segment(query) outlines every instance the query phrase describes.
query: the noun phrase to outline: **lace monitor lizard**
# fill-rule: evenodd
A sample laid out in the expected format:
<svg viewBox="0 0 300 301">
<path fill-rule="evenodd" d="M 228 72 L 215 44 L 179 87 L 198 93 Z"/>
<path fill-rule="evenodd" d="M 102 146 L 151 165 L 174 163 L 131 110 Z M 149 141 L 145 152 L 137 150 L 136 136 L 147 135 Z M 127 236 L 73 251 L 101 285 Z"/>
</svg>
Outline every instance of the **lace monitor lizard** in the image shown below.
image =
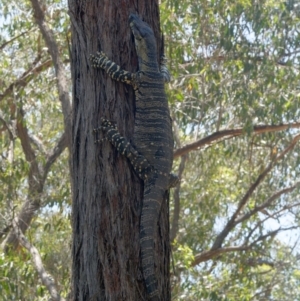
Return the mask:
<svg viewBox="0 0 300 301">
<path fill-rule="evenodd" d="M 138 175 L 144 182 L 144 191 L 140 227 L 140 243 L 143 275 L 149 300 L 154 301 L 160 300 L 157 277 L 155 273 L 154 262 L 154 233 L 158 219 L 159 213 L 165 192 L 177 182 L 176 175 L 170 174 L 173 158 L 173 143 L 172 128 L 167 99 L 164 89 L 164 83 L 170 80 L 169 73 L 164 60 L 162 56 L 160 69 L 157 59 L 157 53 L 155 36 L 149 25 L 141 20 L 136 14 L 130 14 L 129 22 L 134 38 L 138 59 L 139 71 L 133 73 L 123 70 L 102 52 L 98 52 L 90 57 L 93 67 L 104 69 L 111 78 L 133 86 L 135 93 L 136 105 L 134 135 L 131 143 L 119 133 L 117 128 L 109 121 L 103 118 L 101 120 L 101 125 L 95 132 L 101 130 L 112 145 L 116 147 L 119 152 L 128 158 Z"/>
</svg>

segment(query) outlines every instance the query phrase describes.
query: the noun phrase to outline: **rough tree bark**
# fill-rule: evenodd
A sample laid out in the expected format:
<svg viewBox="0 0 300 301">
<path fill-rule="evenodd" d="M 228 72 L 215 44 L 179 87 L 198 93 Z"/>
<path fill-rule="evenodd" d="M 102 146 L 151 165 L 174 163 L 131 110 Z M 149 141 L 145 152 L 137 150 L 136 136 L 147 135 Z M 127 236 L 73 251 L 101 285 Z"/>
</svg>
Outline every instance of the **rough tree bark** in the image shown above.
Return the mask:
<svg viewBox="0 0 300 301">
<path fill-rule="evenodd" d="M 104 117 L 115 123 L 122 135 L 130 139 L 134 126 L 134 95 L 132 87 L 113 81 L 101 70 L 92 69 L 89 59 L 89 54 L 102 50 L 125 70 L 137 71 L 137 60 L 132 36 L 128 22 L 129 13 L 138 13 L 153 29 L 157 38 L 158 49 L 160 49 L 160 37 L 158 1 L 122 0 L 110 1 L 106 0 L 90 1 L 69 0 L 69 7 L 72 26 L 72 48 L 71 53 L 74 109 L 73 114 L 72 167 L 73 181 L 73 214 L 72 223 L 73 229 L 72 300 L 147 300 L 141 271 L 139 233 L 139 228 L 142 200 L 143 186 L 127 160 L 123 157 L 106 141 L 96 145 L 93 129 L 99 126 L 100 117 Z M 162 300 L 170 300 L 169 267 L 169 234 L 168 205 L 166 201 L 162 207 L 158 225 L 155 246 L 157 270 Z"/>
</svg>

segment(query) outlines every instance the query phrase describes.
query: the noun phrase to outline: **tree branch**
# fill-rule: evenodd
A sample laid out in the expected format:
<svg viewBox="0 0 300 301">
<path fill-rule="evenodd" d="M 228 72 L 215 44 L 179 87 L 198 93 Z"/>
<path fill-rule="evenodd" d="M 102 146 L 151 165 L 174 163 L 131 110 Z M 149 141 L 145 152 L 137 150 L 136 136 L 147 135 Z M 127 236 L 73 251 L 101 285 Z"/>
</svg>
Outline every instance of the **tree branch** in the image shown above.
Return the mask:
<svg viewBox="0 0 300 301">
<path fill-rule="evenodd" d="M 22 74 L 19 79 L 16 80 L 16 81 L 9 85 L 9 87 L 5 90 L 3 94 L 0 94 L 0 101 L 1 101 L 6 97 L 12 93 L 13 93 L 14 89 L 19 89 L 17 88 L 25 87 L 36 75 L 37 74 L 52 66 L 52 60 L 46 60 L 46 61 L 35 67 L 31 67 Z"/>
<path fill-rule="evenodd" d="M 272 268 L 276 267 L 275 266 L 275 263 L 271 261 L 266 259 L 260 258 L 251 257 L 246 260 L 246 264 L 250 266 L 254 267 L 262 265 L 267 265 L 271 267 Z"/>
<path fill-rule="evenodd" d="M 212 134 L 195 142 L 184 146 L 174 151 L 174 158 L 177 158 L 186 154 L 201 147 L 212 144 L 212 143 L 221 141 L 226 138 L 231 138 L 242 135 L 245 133 L 243 128 L 239 128 L 237 129 L 232 129 L 219 131 Z M 293 124 L 270 125 L 264 125 L 254 126 L 253 131 L 254 134 L 259 134 L 273 132 L 286 130 L 292 128 L 297 129 L 295 128 L 300 128 L 300 123 L 291 123 Z"/>
<path fill-rule="evenodd" d="M 249 250 L 253 248 L 257 242 L 262 241 L 269 237 L 273 237 L 277 235 L 280 232 L 299 228 L 299 226 L 290 226 L 292 227 L 283 228 L 279 228 L 273 231 L 271 231 L 263 235 L 260 235 L 255 241 L 248 245 L 244 244 L 240 246 L 232 246 L 221 248 L 215 249 L 211 249 L 207 251 L 205 251 L 196 255 L 194 260 L 191 265 L 191 266 L 195 266 L 201 263 L 212 259 L 223 254 L 231 252 L 237 252 Z"/>
<path fill-rule="evenodd" d="M 21 142 L 21 144 L 26 160 L 30 165 L 28 176 L 28 192 L 27 201 L 23 205 L 20 212 L 15 220 L 19 228 L 24 234 L 29 226 L 34 214 L 40 207 L 40 195 L 43 189 L 44 184 L 44 180 L 41 176 L 41 172 L 37 161 L 35 153 L 31 145 L 30 141 L 30 137 L 27 129 L 21 112 L 19 110 L 17 120 L 17 134 Z M 14 231 L 10 231 L 8 235 L 1 245 L 7 252 L 9 247 L 16 248 L 18 244 L 18 240 L 16 236 Z"/>
<path fill-rule="evenodd" d="M 180 183 L 175 187 L 174 192 L 174 210 L 173 215 L 172 224 L 170 232 L 170 241 L 173 242 L 177 234 L 179 227 L 180 207 Z M 181 159 L 181 161 L 178 172 L 178 178 L 181 179 L 183 173 L 185 168 L 185 164 L 187 157 L 188 156 L 182 156 Z"/>
<path fill-rule="evenodd" d="M 48 156 L 44 170 L 40 171 L 38 163 L 37 164 L 35 153 L 30 144 L 30 137 L 21 117 L 19 118 L 17 124 L 18 133 L 26 159 L 30 164 L 30 168 L 28 176 L 28 181 L 29 185 L 27 201 L 23 205 L 19 214 L 16 220 L 19 228 L 21 229 L 22 233 L 25 233 L 36 211 L 40 208 L 41 202 L 40 198 L 43 190 L 46 177 L 50 167 L 63 150 L 65 147 L 65 143 L 70 149 L 71 143 L 71 103 L 69 97 L 68 85 L 62 61 L 60 60 L 58 46 L 54 38 L 54 35 L 45 22 L 45 16 L 38 0 L 31 0 L 34 12 L 34 16 L 51 55 L 52 59 L 48 64 L 51 65 L 53 61 L 56 74 L 58 91 L 64 117 L 65 132 L 57 145 L 52 152 Z M 18 243 L 18 241 L 13 231 L 10 232 L 3 243 L 5 249 L 7 252 L 9 246 L 16 247 Z M 33 76 L 33 70 L 31 70 L 30 75 L 28 71 L 24 77 L 16 84 L 20 85 L 24 84 L 24 78 L 28 79 L 27 76 Z M 11 91 L 7 90 L 4 95 L 0 96 L 0 100 Z M 12 84 L 10 88 L 12 92 L 15 86 Z"/>
<path fill-rule="evenodd" d="M 20 34 L 5 42 L 1 45 L 0 46 L 0 50 L 1 50 L 9 44 L 11 43 L 22 36 L 28 33 L 33 31 L 33 29 L 29 29 L 31 30 L 28 30 Z"/>
<path fill-rule="evenodd" d="M 10 139 L 12 140 L 16 138 L 16 129 L 12 125 L 7 122 L 6 121 L 3 113 L 0 109 L 0 120 L 3 124 L 5 129 L 8 131 Z"/>
<path fill-rule="evenodd" d="M 292 227 L 283 228 L 279 227 L 278 229 L 271 231 L 263 235 L 261 235 L 248 246 L 252 247 L 259 242 L 264 240 L 269 237 L 275 237 L 279 232 L 291 230 L 299 228 L 299 226 L 290 226 Z"/>
<path fill-rule="evenodd" d="M 28 194 L 26 202 L 23 204 L 16 220 L 19 228 L 21 229 L 22 233 L 25 233 L 29 226 L 34 215 L 39 208 L 40 210 L 41 202 L 40 198 L 43 190 L 45 181 L 50 168 L 55 161 L 67 146 L 66 134 L 65 133 L 61 136 L 53 150 L 48 155 L 43 170 L 38 164 L 35 153 L 30 143 L 31 139 L 29 135 L 21 114 L 19 114 L 17 124 L 18 137 L 20 138 L 23 151 L 26 159 L 30 166 L 28 176 Z M 18 245 L 18 241 L 15 235 L 14 231 L 10 231 L 2 245 L 5 251 L 7 251 L 9 246 L 14 248 Z"/>
<path fill-rule="evenodd" d="M 265 178 L 278 161 L 282 159 L 285 155 L 293 149 L 296 144 L 300 139 L 300 134 L 299 134 L 294 137 L 294 138 L 288 147 L 283 150 L 278 156 L 274 158 L 274 160 L 270 162 L 266 169 L 260 174 L 256 180 L 250 187 L 244 196 L 240 201 L 236 210 L 224 228 L 217 237 L 212 247 L 212 251 L 220 248 L 224 240 L 232 229 L 235 227 L 236 223 L 236 219 L 237 217 L 240 213 L 255 190 L 259 185 Z"/>
<path fill-rule="evenodd" d="M 226 247 L 213 250 L 212 249 L 208 250 L 196 255 L 194 260 L 191 265 L 191 266 L 195 266 L 201 263 L 212 259 L 222 254 L 228 253 L 231 252 L 244 251 L 250 249 L 250 246 L 233 246 L 229 247 Z"/>
<path fill-rule="evenodd" d="M 254 209 L 240 217 L 241 218 L 236 219 L 236 224 L 240 223 L 246 220 L 255 214 L 263 209 L 267 208 L 269 206 L 277 199 L 282 195 L 286 193 L 292 192 L 300 183 L 300 181 L 299 181 L 294 184 L 294 185 L 283 189 L 278 191 L 269 198 L 264 202 L 260 205 L 255 207 Z"/>
<path fill-rule="evenodd" d="M 31 134 L 29 138 L 30 138 L 30 142 L 37 147 L 38 150 L 44 155 L 48 154 L 47 153 L 44 145 L 42 141 L 36 136 L 32 134 Z"/>
<path fill-rule="evenodd" d="M 299 207 L 300 203 L 300 202 L 296 202 L 298 203 L 295 203 L 283 206 L 283 207 L 275 212 L 271 215 L 266 216 L 265 218 L 257 222 L 255 226 L 251 229 L 244 241 L 244 244 L 246 244 L 248 243 L 250 239 L 252 234 L 265 222 L 269 219 L 274 216 L 278 216 L 281 212 L 286 211 L 295 207 Z"/>
<path fill-rule="evenodd" d="M 245 57 L 243 53 L 239 55 L 237 54 L 234 56 L 217 55 L 213 56 L 207 56 L 205 57 L 203 56 L 200 58 L 207 62 L 212 61 L 219 61 L 240 60 L 245 60 L 257 62 L 262 62 L 266 59 L 268 59 L 268 61 L 272 62 L 282 67 L 287 67 L 288 65 L 289 67 L 288 62 L 283 62 L 279 60 L 281 59 L 273 59 L 266 55 L 265 57 L 261 56 L 249 56 Z M 293 51 L 295 52 L 285 53 L 281 56 L 283 57 L 287 57 L 300 52 L 298 51 Z M 185 61 L 185 63 L 181 64 L 181 66 L 186 67 L 194 63 L 195 62 L 188 60 L 190 61 Z M 191 74 L 189 74 L 179 77 L 179 79 L 183 78 L 187 76 L 199 76 L 199 72 L 198 74 L 189 75 Z"/>
<path fill-rule="evenodd" d="M 17 134 L 21 142 L 21 144 L 23 151 L 25 155 L 26 161 L 30 164 L 31 168 L 29 174 L 30 176 L 34 176 L 36 179 L 40 178 L 40 171 L 38 165 L 36 161 L 36 156 L 34 151 L 31 145 L 30 140 L 31 140 L 29 134 L 28 135 L 28 130 L 26 126 L 21 112 L 19 110 L 18 114 L 17 123 Z M 35 183 L 34 179 L 30 179 L 33 180 Z M 29 187 L 31 183 L 29 183 Z"/>
<path fill-rule="evenodd" d="M 34 266 L 42 282 L 47 288 L 51 296 L 52 300 L 59 301 L 65 301 L 65 299 L 60 296 L 56 287 L 53 279 L 50 274 L 47 273 L 42 262 L 42 260 L 37 248 L 30 243 L 26 238 L 22 232 L 18 227 L 16 222 L 14 220 L 13 222 L 13 226 L 14 232 L 20 244 L 24 247 L 30 252 L 32 260 L 34 264 Z"/>
<path fill-rule="evenodd" d="M 63 63 L 60 58 L 59 53 L 59 49 L 52 31 L 49 27 L 45 21 L 45 15 L 40 3 L 38 0 L 31 0 L 32 8 L 33 6 L 34 17 L 38 25 L 47 46 L 51 56 L 56 74 L 57 82 L 57 87 L 60 101 L 62 105 L 62 109 L 64 118 L 65 131 L 67 135 L 67 142 L 69 149 L 71 146 L 71 102 L 69 97 L 69 93 L 67 79 L 64 68 Z"/>
<path fill-rule="evenodd" d="M 66 133 L 63 133 L 56 145 L 50 153 L 48 153 L 47 158 L 44 169 L 44 178 L 46 178 L 46 174 L 47 176 L 49 170 L 52 165 L 65 149 L 67 146 L 67 142 Z"/>
</svg>

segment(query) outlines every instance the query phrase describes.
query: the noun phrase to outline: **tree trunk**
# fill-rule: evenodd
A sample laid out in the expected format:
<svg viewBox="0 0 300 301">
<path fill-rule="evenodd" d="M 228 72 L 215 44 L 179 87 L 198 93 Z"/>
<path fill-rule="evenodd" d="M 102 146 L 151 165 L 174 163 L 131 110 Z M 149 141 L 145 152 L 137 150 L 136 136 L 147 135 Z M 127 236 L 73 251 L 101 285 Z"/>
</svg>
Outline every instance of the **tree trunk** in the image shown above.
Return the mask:
<svg viewBox="0 0 300 301">
<path fill-rule="evenodd" d="M 135 101 L 132 87 L 112 80 L 101 69 L 93 69 L 89 60 L 89 54 L 102 50 L 112 60 L 128 71 L 137 71 L 137 61 L 133 39 L 128 22 L 129 13 L 138 13 L 153 28 L 159 46 L 160 42 L 158 1 L 118 0 L 110 1 L 106 0 L 90 1 L 68 0 L 72 25 L 72 59 L 73 102 L 74 106 L 73 117 L 72 165 L 73 185 L 73 243 L 72 288 L 73 300 L 127 300 L 147 300 L 144 281 L 141 270 L 139 230 L 143 190 L 143 184 L 134 172 L 127 159 L 123 157 L 106 141 L 96 144 L 93 129 L 99 126 L 101 117 L 105 117 L 117 125 L 121 134 L 130 140 L 134 130 L 134 115 Z M 164 201 L 159 219 L 155 241 L 156 269 L 161 300 L 170 300 L 169 265 L 169 257 L 170 253 L 168 203 Z M 100 133 L 98 138 L 102 138 Z"/>
</svg>

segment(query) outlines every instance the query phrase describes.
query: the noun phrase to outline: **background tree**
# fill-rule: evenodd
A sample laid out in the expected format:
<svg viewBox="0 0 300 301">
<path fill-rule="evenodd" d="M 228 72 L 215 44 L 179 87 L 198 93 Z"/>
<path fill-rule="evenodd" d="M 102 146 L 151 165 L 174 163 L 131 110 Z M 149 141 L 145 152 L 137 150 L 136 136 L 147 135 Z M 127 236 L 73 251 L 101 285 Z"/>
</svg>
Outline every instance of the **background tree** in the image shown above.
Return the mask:
<svg viewBox="0 0 300 301">
<path fill-rule="evenodd" d="M 299 246 L 298 242 L 299 210 L 299 166 L 299 69 L 299 5 L 292 1 L 213 1 L 171 0 L 160 3 L 160 19 L 173 80 L 169 86 L 169 95 L 176 141 L 174 169 L 181 174 L 181 185 L 175 189 L 170 201 L 170 234 L 172 245 L 171 287 L 173 300 L 296 300 L 299 294 Z M 58 101 L 60 93 L 54 66 L 56 61 L 41 25 L 51 28 L 57 51 L 68 79 L 69 73 L 69 20 L 66 1 L 47 0 L 39 7 L 45 18 L 38 19 L 37 1 L 10 2 L 3 0 L 0 5 L 0 79 L 0 132 L 1 158 L 0 226 L 2 245 L 6 251 L 0 255 L 0 300 L 49 300 L 49 291 L 41 270 L 32 265 L 32 256 L 26 251 L 27 241 L 40 253 L 46 271 L 55 278 L 56 290 L 65 298 L 69 292 L 70 238 L 70 199 L 68 153 L 63 151 L 68 146 L 64 136 L 67 115 Z M 80 49 L 83 54 L 102 49 L 125 68 L 136 67 L 135 57 L 129 65 L 129 57 L 135 53 L 125 15 L 123 23 L 116 18 L 116 24 L 125 35 L 121 38 L 107 34 L 110 43 L 101 44 L 100 33 L 96 39 L 85 29 L 85 40 L 91 40 L 92 50 Z M 105 113 L 114 120 L 132 113 L 132 102 L 126 107 L 126 99 L 133 101 L 131 90 L 108 80 L 104 89 L 116 87 L 116 94 L 106 94 L 110 108 L 114 109 L 113 116 L 103 107 L 94 109 L 99 113 L 85 130 L 98 126 L 97 119 Z M 132 181 L 136 180 L 127 165 L 107 144 L 95 147 L 90 144 L 96 162 L 106 154 Z M 30 219 L 25 224 L 25 241 L 10 230 L 22 212 L 29 212 Z M 88 69 L 91 79 L 100 95 L 101 82 L 106 78 L 102 72 Z M 119 126 L 129 138 L 134 125 L 120 122 Z M 16 243 L 7 248 L 8 237 L 20 240 L 25 249 Z M 158 31 L 155 14 L 148 22 Z M 92 134 L 83 143 L 92 143 Z M 137 197 L 131 210 L 138 208 Z M 63 86 L 70 92 L 70 81 Z M 114 8 L 105 12 L 113 16 Z M 123 61 L 119 60 L 126 53 L 128 57 Z M 95 193 L 102 194 L 100 185 Z M 115 108 L 109 104 L 116 99 Z M 32 210 L 24 210 L 30 203 Z M 84 5 L 73 17 L 84 10 Z M 93 106 L 101 104 L 95 99 Z M 87 19 L 85 12 L 79 16 Z"/>
<path fill-rule="evenodd" d="M 61 250 L 67 248 L 70 231 L 65 208 L 70 204 L 70 192 L 67 162 L 67 154 L 63 152 L 69 144 L 71 135 L 70 119 L 71 111 L 69 95 L 69 82 L 66 76 L 63 63 L 68 61 L 68 53 L 65 44 L 66 31 L 57 34 L 55 39 L 51 26 L 56 32 L 67 24 L 66 8 L 60 3 L 50 2 L 48 7 L 42 6 L 35 0 L 16 3 L 3 1 L 1 5 L 1 87 L 1 166 L 1 181 L 2 185 L 1 198 L 1 228 L 2 246 L 5 252 L 1 257 L 1 296 L 3 300 L 32 299 L 32 295 L 43 296 L 46 288 L 54 285 L 48 278 L 40 261 L 39 250 L 50 272 L 55 274 L 57 280 L 64 284 L 69 282 L 65 276 L 69 266 L 64 260 L 67 255 L 57 257 Z M 18 247 L 19 242 L 30 252 L 42 283 L 37 282 L 37 277 L 32 271 L 27 253 Z M 23 235 L 31 224 L 29 236 L 34 235 L 37 250 Z M 45 11 L 52 17 L 45 21 Z M 60 239 L 60 244 L 52 245 L 54 240 L 58 243 L 55 237 Z M 52 291 L 51 295 L 55 301 L 57 292 Z M 67 292 L 66 286 L 60 290 Z M 61 100 L 61 107 L 57 101 Z M 47 245 L 43 242 L 47 239 Z M 34 218 L 38 212 L 38 217 Z"/>
<path fill-rule="evenodd" d="M 294 249 L 282 248 L 282 239 L 287 243 L 287 235 L 279 232 L 299 228 L 298 180 L 299 126 L 299 37 L 297 25 L 299 21 L 299 7 L 291 1 L 284 3 L 265 1 L 241 1 L 233 3 L 226 1 L 165 1 L 161 8 L 164 13 L 161 18 L 170 51 L 167 55 L 172 58 L 172 69 L 175 79 L 170 86 L 170 99 L 173 103 L 173 115 L 178 143 L 175 158 L 189 153 L 189 159 L 186 163 L 181 187 L 180 200 L 176 195 L 172 217 L 172 236 L 177 258 L 175 273 L 179 287 L 175 285 L 178 298 L 188 295 L 200 299 L 209 296 L 218 300 L 228 299 L 263 300 L 270 298 L 277 300 L 288 300 L 291 296 L 278 295 L 277 286 L 282 290 L 283 282 L 277 279 L 291 276 L 294 271 L 285 266 L 279 258 L 283 251 L 288 258 Z M 295 235 L 289 243 L 293 246 L 297 245 L 297 231 L 291 231 Z M 248 283 L 252 280 L 257 291 Z M 267 267 L 263 273 L 259 266 Z M 182 265 L 190 268 L 183 271 Z M 264 274 L 274 275 L 265 278 Z"/>
</svg>

